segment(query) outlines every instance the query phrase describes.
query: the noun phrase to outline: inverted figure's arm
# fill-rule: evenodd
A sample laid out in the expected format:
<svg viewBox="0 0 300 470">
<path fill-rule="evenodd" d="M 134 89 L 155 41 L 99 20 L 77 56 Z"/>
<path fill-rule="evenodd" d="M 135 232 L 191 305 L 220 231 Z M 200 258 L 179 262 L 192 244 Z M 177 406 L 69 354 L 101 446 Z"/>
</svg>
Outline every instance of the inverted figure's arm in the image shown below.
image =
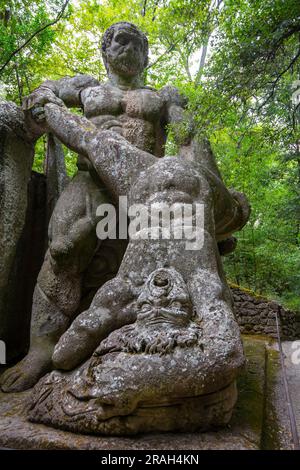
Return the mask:
<svg viewBox="0 0 300 470">
<path fill-rule="evenodd" d="M 97 133 L 97 128 L 93 123 L 84 117 L 71 112 L 65 108 L 53 103 L 47 103 L 44 107 L 46 122 L 46 129 L 51 132 L 65 145 L 72 150 L 85 156 L 88 157 L 88 143 Z"/>
<path fill-rule="evenodd" d="M 148 167 L 157 161 L 156 157 L 135 147 L 118 134 L 112 131 L 99 131 L 94 124 L 85 118 L 70 112 L 65 108 L 56 105 L 52 103 L 45 104 L 45 113 L 47 129 L 51 132 L 64 144 L 72 150 L 85 156 L 89 159 L 101 179 L 114 197 L 128 194 L 129 190 L 134 179 L 138 176 L 140 172 Z"/>
</svg>

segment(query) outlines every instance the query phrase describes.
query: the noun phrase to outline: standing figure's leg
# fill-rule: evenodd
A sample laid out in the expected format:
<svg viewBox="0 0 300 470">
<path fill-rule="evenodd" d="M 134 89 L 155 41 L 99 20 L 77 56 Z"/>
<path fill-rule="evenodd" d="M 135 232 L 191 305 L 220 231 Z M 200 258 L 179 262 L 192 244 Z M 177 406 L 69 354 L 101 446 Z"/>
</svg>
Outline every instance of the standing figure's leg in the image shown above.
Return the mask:
<svg viewBox="0 0 300 470">
<path fill-rule="evenodd" d="M 21 391 L 29 388 L 35 384 L 39 379 L 43 375 L 51 369 L 51 359 L 54 347 L 59 338 L 68 326 L 72 317 L 78 306 L 78 302 L 80 297 L 80 276 L 71 276 L 62 272 L 54 273 L 51 263 L 51 257 L 48 251 L 39 275 L 33 296 L 30 348 L 28 354 L 15 366 L 7 370 L 1 378 L 1 387 L 4 392 L 12 392 Z M 65 299 L 65 309 L 63 310 L 62 300 Z M 69 299 L 68 306 L 66 299 Z"/>
<path fill-rule="evenodd" d="M 40 377 L 52 368 L 52 356 L 55 345 L 78 312 L 81 297 L 82 277 L 98 247 L 98 242 L 96 234 L 96 207 L 103 202 L 108 202 L 108 197 L 104 189 L 97 185 L 91 177 L 88 171 L 79 171 L 61 195 L 54 210 L 49 227 L 49 248 L 39 275 L 33 298 L 31 326 L 31 342 L 30 349 L 26 357 L 15 366 L 7 370 L 1 378 L 1 386 L 3 391 L 7 392 L 22 391 L 34 385 Z"/>
</svg>

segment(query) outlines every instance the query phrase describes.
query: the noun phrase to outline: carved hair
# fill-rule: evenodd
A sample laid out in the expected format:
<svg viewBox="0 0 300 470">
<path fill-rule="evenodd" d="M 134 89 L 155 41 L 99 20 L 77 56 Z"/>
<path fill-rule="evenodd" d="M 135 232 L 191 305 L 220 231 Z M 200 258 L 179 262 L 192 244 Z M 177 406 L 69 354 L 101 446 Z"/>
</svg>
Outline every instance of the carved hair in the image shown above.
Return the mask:
<svg viewBox="0 0 300 470">
<path fill-rule="evenodd" d="M 115 33 L 119 28 L 132 30 L 133 32 L 141 38 L 143 44 L 144 60 L 144 67 L 146 67 L 148 63 L 148 53 L 149 49 L 147 36 L 132 23 L 123 21 L 112 24 L 106 31 L 103 36 L 102 41 L 102 54 L 105 66 L 107 70 L 106 50 L 109 48 L 113 37 Z"/>
<path fill-rule="evenodd" d="M 141 328 L 135 323 L 123 327 L 114 334 L 114 338 L 111 345 L 109 339 L 103 341 L 94 355 L 96 357 L 112 352 L 123 352 L 139 354 L 158 354 L 162 355 L 170 353 L 177 347 L 182 348 L 192 347 L 197 344 L 202 334 L 199 326 L 191 322 L 187 327 L 177 327 L 170 324 L 152 325 L 148 325 L 147 328 Z M 95 364 L 91 362 L 91 367 Z"/>
</svg>

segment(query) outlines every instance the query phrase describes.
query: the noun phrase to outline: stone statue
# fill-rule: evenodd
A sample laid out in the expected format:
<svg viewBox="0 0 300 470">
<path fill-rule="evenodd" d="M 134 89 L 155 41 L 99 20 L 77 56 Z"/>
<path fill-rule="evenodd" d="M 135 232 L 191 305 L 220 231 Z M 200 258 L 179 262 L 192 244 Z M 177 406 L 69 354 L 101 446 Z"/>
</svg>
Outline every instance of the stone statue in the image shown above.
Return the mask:
<svg viewBox="0 0 300 470">
<path fill-rule="evenodd" d="M 30 352 L 22 361 L 2 376 L 3 391 L 18 391 L 31 387 L 47 372 L 53 368 L 57 369 L 41 379 L 33 390 L 29 414 L 31 420 L 78 432 L 117 434 L 131 434 L 142 431 L 162 431 L 204 429 L 225 424 L 229 421 L 236 398 L 235 379 L 244 360 L 238 326 L 233 316 L 231 298 L 223 273 L 217 242 L 227 239 L 245 224 L 249 215 L 249 208 L 244 195 L 226 189 L 209 148 L 190 137 L 181 147 L 178 157 L 164 157 L 165 127 L 182 119 L 184 103 L 177 90 L 170 87 L 157 91 L 143 85 L 142 74 L 148 58 L 148 39 L 132 24 L 123 22 L 110 26 L 103 38 L 103 55 L 109 78 L 108 82 L 102 85 L 90 77 L 82 76 L 45 83 L 28 97 L 24 106 L 33 115 L 41 133 L 50 132 L 64 144 L 79 154 L 77 174 L 62 194 L 54 210 L 49 226 L 49 249 L 39 276 L 34 296 L 32 316 L 32 337 Z M 203 230 L 203 246 L 197 250 L 186 250 L 186 238 L 164 238 L 159 219 L 155 228 L 160 236 L 155 239 L 137 236 L 129 239 L 128 246 L 121 240 L 99 242 L 96 235 L 96 207 L 107 202 L 117 205 L 120 196 L 127 197 L 130 205 L 142 204 L 151 211 L 152 204 L 190 204 L 194 209 L 198 203 L 204 208 Z M 111 245 L 118 254 L 111 270 L 103 260 Z M 69 112 L 65 106 L 83 106 L 85 118 Z M 178 221 L 175 217 L 172 222 L 174 228 Z"/>
<path fill-rule="evenodd" d="M 129 434 L 141 431 L 183 430 L 209 427 L 228 423 L 235 400 L 235 377 L 244 360 L 238 326 L 231 311 L 230 296 L 223 278 L 215 237 L 215 215 L 223 227 L 232 228 L 241 221 L 242 212 L 239 204 L 215 175 L 195 161 L 189 162 L 179 158 L 167 157 L 160 159 L 129 144 L 127 140 L 112 131 L 99 131 L 87 121 L 54 104 L 45 104 L 47 126 L 61 141 L 87 157 L 114 198 L 127 195 L 130 204 L 142 203 L 149 207 L 156 202 L 164 203 L 199 202 L 204 205 L 204 248 L 195 252 L 185 250 L 185 240 L 145 239 L 131 239 L 116 277 L 98 290 L 89 309 L 78 316 L 57 344 L 53 357 L 54 365 L 59 369 L 71 370 L 91 356 L 89 360 L 72 373 L 54 372 L 42 379 L 34 388 L 29 419 L 75 431 L 114 434 Z"/>
<path fill-rule="evenodd" d="M 45 197 L 46 193 L 45 176 L 32 171 L 35 141 L 40 134 L 40 127 L 15 104 L 0 99 L 0 251 L 1 255 L 0 268 L 0 340 L 5 342 L 6 348 L 6 355 L 5 362 L 11 363 L 22 356 L 28 350 L 32 295 L 38 273 L 44 258 L 46 236 Z"/>
</svg>

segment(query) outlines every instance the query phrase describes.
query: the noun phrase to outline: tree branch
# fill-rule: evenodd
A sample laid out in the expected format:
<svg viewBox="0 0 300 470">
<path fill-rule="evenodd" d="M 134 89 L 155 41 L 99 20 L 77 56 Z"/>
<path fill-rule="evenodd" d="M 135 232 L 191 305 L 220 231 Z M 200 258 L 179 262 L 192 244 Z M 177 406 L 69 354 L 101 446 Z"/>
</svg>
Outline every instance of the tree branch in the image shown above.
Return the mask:
<svg viewBox="0 0 300 470">
<path fill-rule="evenodd" d="M 0 73 L 1 73 L 15 55 L 19 53 L 22 49 L 28 45 L 34 37 L 49 27 L 54 25 L 61 19 L 70 0 L 66 0 L 62 7 L 62 8 L 60 12 L 55 19 L 43 26 L 33 33 L 32 34 L 25 42 L 14 51 L 12 52 L 6 61 L 1 67 L 0 69 Z"/>
<path fill-rule="evenodd" d="M 147 4 L 147 0 L 144 0 L 141 13 L 141 14 L 144 18 L 146 14 Z"/>
<path fill-rule="evenodd" d="M 184 65 L 189 81 L 192 82 L 192 76 L 190 71 L 189 62 L 189 55 L 188 53 L 185 57 L 182 53 L 181 55 Z"/>
<path fill-rule="evenodd" d="M 173 51 L 176 46 L 179 41 L 177 41 L 177 43 L 174 43 L 170 45 L 168 49 L 167 49 L 153 62 L 147 66 L 146 70 L 147 70 L 155 65 L 166 55 Z"/>
<path fill-rule="evenodd" d="M 264 101 L 258 108 L 257 110 L 260 111 L 270 100 L 273 96 L 274 96 L 276 87 L 278 83 L 284 74 L 288 72 L 300 57 L 300 48 L 297 53 L 290 62 L 287 67 L 280 72 L 272 83 L 272 90 Z"/>
<path fill-rule="evenodd" d="M 156 17 L 156 11 L 158 6 L 159 0 L 156 0 L 153 7 L 152 20 L 152 22 L 155 21 Z"/>
<path fill-rule="evenodd" d="M 208 47 L 208 40 L 207 43 L 202 46 L 202 49 L 200 61 L 198 71 L 195 80 L 195 85 L 197 86 L 199 84 L 200 80 L 204 67 L 207 53 Z"/>
<path fill-rule="evenodd" d="M 173 51 L 182 40 L 180 39 L 178 39 L 178 40 L 170 44 L 170 46 L 153 62 L 146 67 L 146 71 L 147 70 L 155 65 L 166 55 Z M 195 32 L 195 26 L 191 31 L 187 32 L 187 33 L 184 39 L 184 42 L 188 42 L 188 40 L 189 36 Z"/>
<path fill-rule="evenodd" d="M 207 36 L 206 41 L 203 45 L 202 48 L 199 66 L 198 69 L 195 80 L 195 86 L 199 85 L 201 77 L 205 64 L 208 48 L 209 41 L 212 33 L 211 31 Z M 215 0 L 212 0 L 212 1 L 210 5 L 207 17 L 205 22 L 208 27 L 211 17 L 215 9 L 218 13 L 219 12 L 220 7 L 223 2 L 223 0 L 217 0 L 217 4 L 215 4 Z"/>
</svg>

